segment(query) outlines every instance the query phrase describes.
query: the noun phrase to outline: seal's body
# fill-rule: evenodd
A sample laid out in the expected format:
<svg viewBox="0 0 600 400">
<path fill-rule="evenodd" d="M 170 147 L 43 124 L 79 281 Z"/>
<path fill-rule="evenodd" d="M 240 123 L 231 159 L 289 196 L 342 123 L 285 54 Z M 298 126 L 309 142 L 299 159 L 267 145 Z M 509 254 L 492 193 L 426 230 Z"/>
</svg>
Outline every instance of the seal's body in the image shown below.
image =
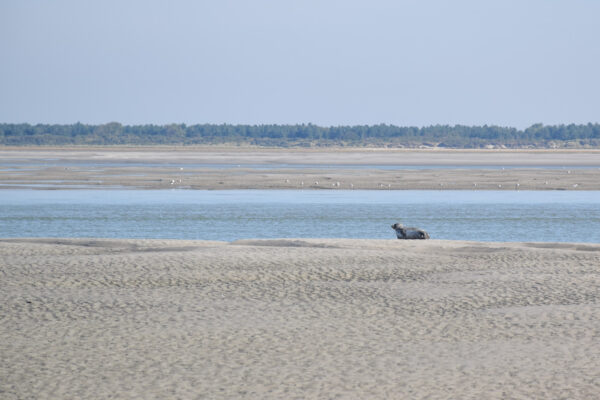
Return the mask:
<svg viewBox="0 0 600 400">
<path fill-rule="evenodd" d="M 417 228 L 411 227 L 404 227 L 401 223 L 396 223 L 391 226 L 395 231 L 398 239 L 428 239 L 430 238 L 429 234 L 425 231 Z"/>
</svg>

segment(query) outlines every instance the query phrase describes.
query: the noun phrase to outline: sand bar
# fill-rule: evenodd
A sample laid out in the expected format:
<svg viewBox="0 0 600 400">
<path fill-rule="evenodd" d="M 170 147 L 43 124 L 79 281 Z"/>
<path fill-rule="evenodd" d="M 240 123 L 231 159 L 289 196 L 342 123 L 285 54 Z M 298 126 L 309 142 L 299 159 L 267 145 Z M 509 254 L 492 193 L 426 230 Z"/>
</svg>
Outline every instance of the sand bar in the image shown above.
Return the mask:
<svg viewBox="0 0 600 400">
<path fill-rule="evenodd" d="M 130 399 L 332 398 L 491 399 L 509 398 L 546 399 L 593 399 L 600 391 L 600 245 L 581 244 L 489 243 L 432 240 L 426 241 L 313 239 L 247 240 L 230 243 L 195 241 L 62 239 L 4 239 L 0 241 L 0 398 L 7 399 L 123 398 Z"/>
<path fill-rule="evenodd" d="M 470 150 L 350 148 L 294 149 L 208 146 L 204 147 L 95 147 L 6 147 L 0 147 L 0 160 L 8 161 L 13 160 L 27 161 L 52 160 L 72 161 L 170 163 L 273 164 L 321 164 L 342 165 L 346 164 L 387 165 L 487 165 L 509 166 L 513 165 L 532 166 L 593 166 L 600 167 L 600 150 Z"/>
<path fill-rule="evenodd" d="M 5 148 L 0 149 L 0 160 L 11 167 L 0 168 L 0 188 L 108 188 L 163 189 L 167 188 L 206 189 L 364 189 L 376 190 L 401 189 L 504 190 L 600 190 L 600 151 L 542 151 L 538 150 L 502 151 L 364 149 L 306 150 L 211 148 Z M 376 167 L 389 165 L 406 165 L 409 169 L 387 170 Z M 287 164 L 289 168 L 260 169 L 260 165 L 276 165 Z M 205 168 L 197 164 L 229 165 L 229 168 Z M 95 163 L 92 168 L 84 163 Z M 318 168 L 325 164 L 330 168 Z"/>
</svg>

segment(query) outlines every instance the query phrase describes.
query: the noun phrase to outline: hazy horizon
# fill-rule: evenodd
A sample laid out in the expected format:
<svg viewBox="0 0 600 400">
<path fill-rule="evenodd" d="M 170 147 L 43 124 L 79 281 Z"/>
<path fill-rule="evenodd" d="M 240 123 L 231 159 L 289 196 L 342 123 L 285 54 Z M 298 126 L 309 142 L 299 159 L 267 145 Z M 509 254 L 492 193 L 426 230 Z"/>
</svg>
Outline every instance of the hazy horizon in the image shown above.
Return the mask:
<svg viewBox="0 0 600 400">
<path fill-rule="evenodd" d="M 0 68 L 0 123 L 99 124 L 115 121 L 127 125 L 183 123 L 192 124 L 313 124 L 321 126 L 370 125 L 383 124 L 424 127 L 435 125 L 493 125 L 523 129 L 540 122 L 546 125 L 600 123 L 600 78 L 599 73 L 600 2 L 586 0 L 479 1 L 327 1 L 281 2 L 264 0 L 208 2 L 176 1 L 81 2 L 66 0 L 52 2 L 7 0 L 0 4 L 0 50 L 4 56 Z"/>
</svg>

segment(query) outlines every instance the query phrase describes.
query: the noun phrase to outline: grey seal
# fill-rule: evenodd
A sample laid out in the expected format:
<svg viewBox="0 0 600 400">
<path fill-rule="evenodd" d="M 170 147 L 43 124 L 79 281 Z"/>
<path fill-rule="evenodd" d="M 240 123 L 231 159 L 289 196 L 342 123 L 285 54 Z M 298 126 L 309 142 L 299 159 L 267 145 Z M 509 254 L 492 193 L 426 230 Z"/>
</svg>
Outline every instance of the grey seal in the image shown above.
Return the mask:
<svg viewBox="0 0 600 400">
<path fill-rule="evenodd" d="M 414 227 L 405 227 L 400 223 L 396 223 L 391 226 L 395 231 L 398 239 L 428 239 L 430 238 L 429 234 L 425 231 Z"/>
</svg>

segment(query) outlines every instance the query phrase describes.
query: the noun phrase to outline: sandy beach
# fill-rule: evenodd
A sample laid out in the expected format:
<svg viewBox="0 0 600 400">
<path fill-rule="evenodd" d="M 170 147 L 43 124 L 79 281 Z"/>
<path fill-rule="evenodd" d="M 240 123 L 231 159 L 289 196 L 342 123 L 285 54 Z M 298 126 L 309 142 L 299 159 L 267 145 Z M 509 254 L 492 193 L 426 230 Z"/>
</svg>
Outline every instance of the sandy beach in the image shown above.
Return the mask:
<svg viewBox="0 0 600 400">
<path fill-rule="evenodd" d="M 561 151 L 549 150 L 409 150 L 387 149 L 347 149 L 295 150 L 236 148 L 33 148 L 4 148 L 0 149 L 0 160 L 11 167 L 0 169 L 0 188 L 30 187 L 40 189 L 59 188 L 120 188 L 153 189 L 177 188 L 190 189 L 356 189 L 382 190 L 392 189 L 507 190 L 600 190 L 600 150 Z M 376 166 L 403 165 L 408 168 L 391 170 Z M 220 168 L 198 167 L 198 163 L 228 166 Z M 85 163 L 95 163 L 92 168 Z M 276 165 L 287 165 L 283 169 Z M 329 168 L 318 168 L 325 165 Z"/>
<path fill-rule="evenodd" d="M 594 399 L 600 392 L 600 244 L 492 243 L 435 240 L 425 241 L 316 239 L 248 240 L 234 242 L 68 239 L 1 239 L 0 244 L 0 399 L 73 399 L 77 398 L 160 399 L 302 398 L 521 399 Z"/>
</svg>

